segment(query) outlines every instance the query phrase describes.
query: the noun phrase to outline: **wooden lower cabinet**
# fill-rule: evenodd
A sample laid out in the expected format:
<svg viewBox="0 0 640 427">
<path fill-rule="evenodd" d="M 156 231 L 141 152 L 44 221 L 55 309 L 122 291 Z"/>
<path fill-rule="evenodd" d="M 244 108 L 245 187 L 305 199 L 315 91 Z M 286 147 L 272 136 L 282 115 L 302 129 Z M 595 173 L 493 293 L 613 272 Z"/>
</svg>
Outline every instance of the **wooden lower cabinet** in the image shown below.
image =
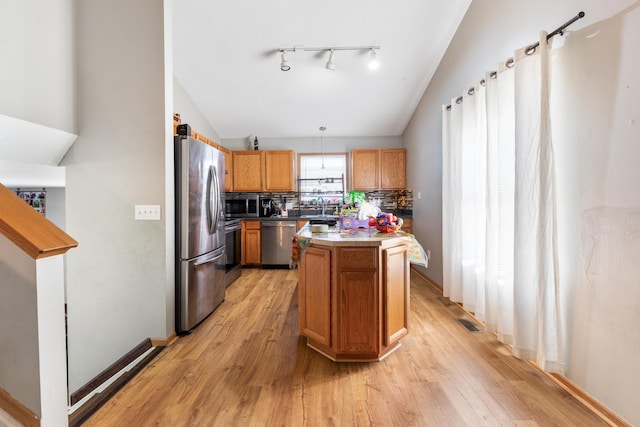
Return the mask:
<svg viewBox="0 0 640 427">
<path fill-rule="evenodd" d="M 377 271 L 346 271 L 339 274 L 337 292 L 340 309 L 337 314 L 337 331 L 339 338 L 336 348 L 336 352 L 342 354 L 361 354 L 375 357 L 378 350 L 379 324 L 379 311 L 377 277 Z"/>
<path fill-rule="evenodd" d="M 261 222 L 258 220 L 245 220 L 242 222 L 241 235 L 242 244 L 241 255 L 241 265 L 257 265 L 261 264 Z"/>
<path fill-rule="evenodd" d="M 408 233 L 412 233 L 412 218 L 403 218 L 403 224 L 401 228 L 401 230 L 402 230 Z"/>
<path fill-rule="evenodd" d="M 408 333 L 409 301 L 409 278 L 408 245 L 404 243 L 391 247 L 325 247 L 313 244 L 302 253 L 299 274 L 299 323 L 301 335 L 305 336 L 309 346 L 335 361 L 373 361 L 380 360 L 398 347 L 400 339 Z"/>
<path fill-rule="evenodd" d="M 382 268 L 383 282 L 382 297 L 385 303 L 383 304 L 384 310 L 383 316 L 385 320 L 383 334 L 383 345 L 390 346 L 408 333 L 408 318 L 410 302 L 409 299 L 409 288 L 408 284 L 410 283 L 409 270 L 405 259 L 407 254 L 404 248 L 400 247 L 391 248 L 383 250 L 383 264 Z"/>
<path fill-rule="evenodd" d="M 299 299 L 305 303 L 299 305 L 299 326 L 302 334 L 325 346 L 331 346 L 331 334 L 330 330 L 331 304 L 330 250 L 310 246 L 305 252 L 305 262 L 301 263 L 299 273 L 306 286 L 299 288 Z"/>
</svg>

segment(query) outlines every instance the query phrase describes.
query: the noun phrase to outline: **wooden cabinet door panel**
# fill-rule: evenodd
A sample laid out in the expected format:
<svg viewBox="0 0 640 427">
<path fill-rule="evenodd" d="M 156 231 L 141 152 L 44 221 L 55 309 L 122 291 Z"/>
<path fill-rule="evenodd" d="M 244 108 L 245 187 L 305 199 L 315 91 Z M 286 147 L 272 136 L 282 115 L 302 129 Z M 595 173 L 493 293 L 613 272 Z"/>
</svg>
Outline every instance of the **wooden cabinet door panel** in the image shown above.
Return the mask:
<svg viewBox="0 0 640 427">
<path fill-rule="evenodd" d="M 402 189 L 406 188 L 406 149 L 380 149 L 380 188 L 384 190 L 393 189 Z"/>
<path fill-rule="evenodd" d="M 331 347 L 331 293 L 330 250 L 312 247 L 304 251 L 300 266 L 299 309 L 299 324 L 300 330 L 303 335 L 328 347 Z"/>
<path fill-rule="evenodd" d="M 401 228 L 402 230 L 408 233 L 412 233 L 412 218 L 403 218 L 403 224 Z"/>
<path fill-rule="evenodd" d="M 233 166 L 232 152 L 225 148 L 220 146 L 219 149 L 224 154 L 225 160 L 225 172 L 224 191 L 228 192 L 232 191 L 233 187 L 233 170 L 232 166 Z"/>
<path fill-rule="evenodd" d="M 359 149 L 351 151 L 352 177 L 352 188 L 355 190 L 374 190 L 379 188 L 379 154 L 377 149 Z"/>
<path fill-rule="evenodd" d="M 340 310 L 337 314 L 337 325 L 338 333 L 337 351 L 341 353 L 376 353 L 378 349 L 378 334 L 379 328 L 378 311 L 379 303 L 377 282 L 378 276 L 376 271 L 362 271 L 358 272 L 339 272 L 338 286 L 337 290 Z"/>
<path fill-rule="evenodd" d="M 405 285 L 409 282 L 409 268 L 407 246 L 402 245 L 384 250 L 383 251 L 383 294 L 385 311 L 383 314 L 384 330 L 383 343 L 386 346 L 393 344 L 408 333 L 409 297 L 409 286 Z"/>
<path fill-rule="evenodd" d="M 294 172 L 293 168 L 294 160 L 294 152 L 290 150 L 279 150 L 275 151 L 264 151 L 265 165 L 265 191 L 294 191 Z"/>
<path fill-rule="evenodd" d="M 246 248 L 246 260 L 245 258 L 246 264 L 261 264 L 261 241 L 260 230 L 246 230 L 246 241 L 244 246 L 243 244 L 243 249 Z"/>
<path fill-rule="evenodd" d="M 258 151 L 232 151 L 233 164 L 232 166 L 233 180 L 233 191 L 262 191 L 262 152 Z"/>
<path fill-rule="evenodd" d="M 241 264 L 261 264 L 261 225 L 260 221 L 254 221 L 246 220 L 242 222 L 242 257 Z"/>
</svg>

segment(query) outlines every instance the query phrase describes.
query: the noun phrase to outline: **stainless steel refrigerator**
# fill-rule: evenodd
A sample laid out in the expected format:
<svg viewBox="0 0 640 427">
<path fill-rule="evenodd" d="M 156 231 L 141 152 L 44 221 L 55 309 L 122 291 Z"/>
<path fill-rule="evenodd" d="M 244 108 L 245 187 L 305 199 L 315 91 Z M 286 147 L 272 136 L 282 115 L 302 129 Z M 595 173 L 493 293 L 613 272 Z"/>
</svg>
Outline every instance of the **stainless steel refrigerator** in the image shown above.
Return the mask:
<svg viewBox="0 0 640 427">
<path fill-rule="evenodd" d="M 176 330 L 179 335 L 188 333 L 211 313 L 224 300 L 226 283 L 225 270 L 224 191 L 224 154 L 215 148 L 191 137 L 179 135 L 174 139 L 175 149 L 176 242 Z"/>
</svg>

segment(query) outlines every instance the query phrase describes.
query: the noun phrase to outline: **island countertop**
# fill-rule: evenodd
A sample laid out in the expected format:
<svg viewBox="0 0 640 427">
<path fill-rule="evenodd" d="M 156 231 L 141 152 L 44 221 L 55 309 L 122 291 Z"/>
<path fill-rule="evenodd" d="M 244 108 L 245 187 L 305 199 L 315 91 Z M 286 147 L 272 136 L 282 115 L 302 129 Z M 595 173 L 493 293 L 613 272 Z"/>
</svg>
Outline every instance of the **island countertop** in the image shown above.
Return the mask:
<svg viewBox="0 0 640 427">
<path fill-rule="evenodd" d="M 375 228 L 363 229 L 341 229 L 337 226 L 330 226 L 327 233 L 313 233 L 309 224 L 307 224 L 299 230 L 294 239 L 292 246 L 292 256 L 291 265 L 296 266 L 302 252 L 311 244 L 318 246 L 330 247 L 378 247 L 383 249 L 388 247 L 392 247 L 405 242 L 409 243 L 409 262 L 413 264 L 428 267 L 428 259 L 424 250 L 420 244 L 412 234 L 403 232 L 385 233 L 378 232 Z"/>
<path fill-rule="evenodd" d="M 315 233 L 311 231 L 311 226 L 308 224 L 301 229 L 297 233 L 298 238 L 304 239 L 308 240 L 310 244 L 315 244 L 325 246 L 394 246 L 401 242 L 410 240 L 410 235 L 407 234 L 395 233 L 386 234 L 377 232 L 376 228 L 342 230 L 335 226 L 330 226 L 328 232 Z"/>
</svg>

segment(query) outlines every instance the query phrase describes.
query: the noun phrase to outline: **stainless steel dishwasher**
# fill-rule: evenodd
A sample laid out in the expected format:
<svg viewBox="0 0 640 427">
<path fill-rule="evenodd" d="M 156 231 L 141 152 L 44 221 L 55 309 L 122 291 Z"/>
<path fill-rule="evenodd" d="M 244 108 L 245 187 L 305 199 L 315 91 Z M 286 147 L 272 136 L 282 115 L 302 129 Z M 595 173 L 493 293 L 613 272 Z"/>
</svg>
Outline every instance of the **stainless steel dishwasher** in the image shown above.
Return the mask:
<svg viewBox="0 0 640 427">
<path fill-rule="evenodd" d="M 281 266 L 288 267 L 290 262 L 292 239 L 296 232 L 296 221 L 284 221 L 272 220 L 270 221 L 262 221 L 261 247 L 262 251 L 262 263 L 263 267 L 272 267 Z"/>
</svg>

